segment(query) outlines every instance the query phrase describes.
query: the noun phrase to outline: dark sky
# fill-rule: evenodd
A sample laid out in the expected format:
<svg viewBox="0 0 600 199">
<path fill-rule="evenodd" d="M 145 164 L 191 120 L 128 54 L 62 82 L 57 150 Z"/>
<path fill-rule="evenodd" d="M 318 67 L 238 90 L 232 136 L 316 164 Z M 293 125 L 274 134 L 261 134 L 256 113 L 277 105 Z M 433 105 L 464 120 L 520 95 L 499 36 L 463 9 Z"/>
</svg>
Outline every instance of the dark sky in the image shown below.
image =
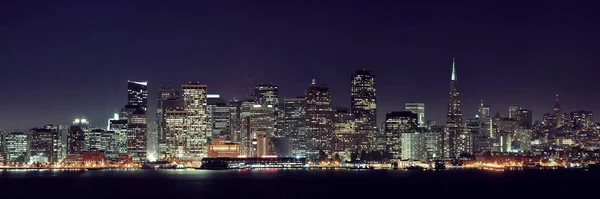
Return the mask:
<svg viewBox="0 0 600 199">
<path fill-rule="evenodd" d="M 480 4 L 452 4 L 445 1 L 407 4 L 396 1 L 244 1 L 53 1 L 3 0 L 0 4 L 0 128 L 28 128 L 48 123 L 66 124 L 79 115 L 87 116 L 95 125 L 103 126 L 114 111 L 126 104 L 126 83 L 128 79 L 149 81 L 150 114 L 154 114 L 156 105 L 156 89 L 161 86 L 179 87 L 183 83 L 195 80 L 209 85 L 209 93 L 218 93 L 227 98 L 244 96 L 244 78 L 252 78 L 255 84 L 264 81 L 279 85 L 281 98 L 302 95 L 312 79 L 330 86 L 335 106 L 349 106 L 350 75 L 357 69 L 370 69 L 377 77 L 379 122 L 383 121 L 386 112 L 403 109 L 405 101 L 420 101 L 426 103 L 426 118 L 443 123 L 447 105 L 452 56 L 456 57 L 457 74 L 465 118 L 474 117 L 480 100 L 490 105 L 493 113 L 507 114 L 508 105 L 517 104 L 533 110 L 535 119 L 552 109 L 556 92 L 560 95 L 563 110 L 590 110 L 600 114 L 598 83 L 600 60 L 600 7 L 597 1 L 573 1 L 579 4 L 564 4 L 569 1 L 490 1 Z"/>
</svg>

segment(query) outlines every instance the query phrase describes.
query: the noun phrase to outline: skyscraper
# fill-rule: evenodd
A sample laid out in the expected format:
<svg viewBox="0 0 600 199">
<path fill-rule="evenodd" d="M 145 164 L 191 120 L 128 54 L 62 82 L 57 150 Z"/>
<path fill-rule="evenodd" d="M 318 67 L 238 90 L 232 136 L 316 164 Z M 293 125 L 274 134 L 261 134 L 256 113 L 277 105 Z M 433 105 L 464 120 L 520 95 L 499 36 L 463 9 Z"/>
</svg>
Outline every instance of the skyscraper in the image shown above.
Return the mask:
<svg viewBox="0 0 600 199">
<path fill-rule="evenodd" d="M 131 154 L 133 159 L 137 161 L 146 161 L 148 157 L 147 142 L 147 136 L 148 132 L 147 123 L 146 111 L 139 107 L 131 113 L 131 116 L 127 118 L 128 124 L 127 128 L 128 148 L 128 153 Z"/>
<path fill-rule="evenodd" d="M 181 107 L 180 94 L 178 90 L 173 88 L 161 88 L 158 90 L 157 107 L 156 117 L 157 123 L 157 133 L 158 153 L 160 154 L 166 152 L 165 146 L 166 136 L 165 137 L 166 125 L 165 115 L 166 110 L 173 109 L 179 107 Z"/>
<path fill-rule="evenodd" d="M 306 98 L 285 98 L 282 108 L 283 115 L 282 124 L 282 136 L 290 138 L 290 149 L 293 156 L 304 157 L 306 156 L 307 146 L 306 138 L 307 139 L 305 123 L 306 125 L 306 115 L 305 108 Z"/>
<path fill-rule="evenodd" d="M 264 105 L 256 104 L 251 107 L 250 112 L 251 112 L 249 129 L 247 132 L 251 134 L 247 136 L 253 139 L 257 139 L 257 149 L 255 154 L 254 152 L 255 157 L 260 157 L 263 155 L 270 155 L 274 153 L 270 139 L 274 137 L 275 128 L 275 115 L 273 114 L 274 108 L 272 105 Z M 253 140 L 248 140 L 249 143 Z"/>
<path fill-rule="evenodd" d="M 258 104 L 265 105 L 270 105 L 274 107 L 277 107 L 279 103 L 278 98 L 278 86 L 267 83 L 260 83 L 262 84 L 256 86 L 255 89 L 255 95 L 254 93 L 256 103 Z"/>
<path fill-rule="evenodd" d="M 386 119 L 384 123 L 384 132 L 386 136 L 386 151 L 390 154 L 393 159 L 402 159 L 402 133 L 413 133 L 417 129 L 418 125 L 418 115 L 412 112 L 408 111 L 399 111 L 397 112 L 386 113 Z"/>
<path fill-rule="evenodd" d="M 563 122 L 563 117 L 561 113 L 561 107 L 559 103 L 559 97 L 557 93 L 556 95 L 556 102 L 553 108 L 554 115 L 556 118 L 556 127 L 561 127 Z"/>
<path fill-rule="evenodd" d="M 517 116 L 517 111 L 521 110 L 521 106 L 519 105 L 512 105 L 508 107 L 509 118 L 516 118 Z"/>
<path fill-rule="evenodd" d="M 27 161 L 29 154 L 29 135 L 25 134 L 22 132 L 12 132 L 5 135 L 5 145 L 7 157 L 8 162 L 12 162 L 23 163 Z"/>
<path fill-rule="evenodd" d="M 518 122 L 519 123 L 519 127 L 523 129 L 531 129 L 533 124 L 533 115 L 531 110 L 525 109 L 521 109 L 516 112 L 516 118 L 515 118 Z"/>
<path fill-rule="evenodd" d="M 73 125 L 69 127 L 67 146 L 67 154 L 77 154 L 83 152 L 85 149 L 85 135 L 89 130 L 89 124 L 87 120 L 82 118 L 79 118 L 74 120 Z"/>
<path fill-rule="evenodd" d="M 199 161 L 206 156 L 207 138 L 207 134 L 211 131 L 207 106 L 207 85 L 196 83 L 191 83 L 182 85 L 183 97 L 183 105 L 184 109 L 187 113 L 185 124 L 187 125 L 187 140 L 185 152 L 187 160 Z"/>
<path fill-rule="evenodd" d="M 137 106 L 141 108 L 145 111 L 147 111 L 147 83 L 146 81 L 142 82 L 132 81 L 128 80 L 128 103 L 127 105 L 133 106 Z"/>
<path fill-rule="evenodd" d="M 309 154 L 316 156 L 320 150 L 326 152 L 330 152 L 331 148 L 332 130 L 332 119 L 331 94 L 329 91 L 327 86 L 319 84 L 318 85 L 314 79 L 306 91 L 306 103 L 305 101 L 306 109 L 307 133 L 310 146 Z"/>
<path fill-rule="evenodd" d="M 426 126 L 425 115 L 425 104 L 423 103 L 405 103 L 405 111 L 410 111 L 418 115 L 418 123 L 420 127 L 424 127 Z"/>
<path fill-rule="evenodd" d="M 209 139 L 218 138 L 222 138 L 231 137 L 230 128 L 229 129 L 230 119 L 230 108 L 227 103 L 228 102 L 224 100 L 217 94 L 209 94 L 207 99 L 208 107 L 208 111 L 210 123 L 212 131 L 210 134 Z"/>
<path fill-rule="evenodd" d="M 31 156 L 36 156 L 42 158 L 37 158 L 37 162 L 41 162 L 54 163 L 58 162 L 59 145 L 59 141 L 58 128 L 32 128 L 29 143 L 29 149 Z M 42 159 L 42 161 L 38 161 Z"/>
<path fill-rule="evenodd" d="M 165 129 L 164 133 L 165 139 L 165 152 L 164 156 L 168 156 L 165 158 L 169 158 L 186 159 L 186 154 L 187 139 L 188 134 L 186 130 L 187 128 L 186 121 L 187 116 L 187 112 L 181 108 L 179 109 L 170 109 L 166 110 L 165 115 Z M 161 153 L 161 157 L 163 156 Z"/>
<path fill-rule="evenodd" d="M 455 68 L 455 59 L 453 59 L 451 79 L 450 85 L 449 100 L 447 116 L 446 121 L 446 126 L 444 140 L 444 156 L 449 158 L 452 157 L 456 157 L 464 151 L 464 144 L 467 138 L 465 136 L 461 110 L 460 105 L 460 100 Z"/>
<path fill-rule="evenodd" d="M 357 70 L 356 73 L 351 76 L 351 111 L 354 115 L 354 119 L 356 120 L 356 131 L 366 142 L 374 141 L 374 138 L 377 133 L 377 120 L 376 118 L 377 114 L 376 89 L 375 76 L 370 73 L 371 72 L 364 69 L 362 70 Z"/>
</svg>

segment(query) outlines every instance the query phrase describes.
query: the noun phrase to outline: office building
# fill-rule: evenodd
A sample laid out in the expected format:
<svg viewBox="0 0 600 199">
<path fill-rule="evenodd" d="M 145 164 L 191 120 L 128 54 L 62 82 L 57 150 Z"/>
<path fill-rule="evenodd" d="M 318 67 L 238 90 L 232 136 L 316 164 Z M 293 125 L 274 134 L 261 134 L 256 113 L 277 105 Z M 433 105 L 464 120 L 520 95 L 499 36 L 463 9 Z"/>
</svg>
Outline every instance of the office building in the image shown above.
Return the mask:
<svg viewBox="0 0 600 199">
<path fill-rule="evenodd" d="M 594 125 L 593 115 L 594 114 L 590 111 L 578 110 L 580 111 L 573 111 L 570 113 L 570 117 L 573 124 L 572 124 L 574 128 L 579 129 L 584 128 L 588 128 Z"/>
<path fill-rule="evenodd" d="M 196 83 L 182 84 L 183 98 L 183 105 L 184 109 L 187 113 L 185 124 L 187 124 L 187 140 L 185 152 L 186 154 L 186 158 L 195 162 L 199 161 L 206 156 L 206 149 L 208 142 L 207 136 L 212 130 L 209 121 L 209 117 L 207 105 L 207 85 Z"/>
<path fill-rule="evenodd" d="M 208 157 L 211 158 L 238 158 L 240 155 L 240 145 L 236 143 L 234 143 L 230 140 L 222 138 L 214 138 L 211 143 L 208 147 Z"/>
<path fill-rule="evenodd" d="M 27 162 L 29 154 L 29 135 L 25 134 L 21 132 L 12 132 L 5 135 L 5 152 L 7 155 L 7 162 L 16 163 L 23 163 Z"/>
<path fill-rule="evenodd" d="M 339 154 L 349 154 L 353 152 L 370 151 L 370 143 L 366 134 L 360 134 L 356 133 L 356 120 L 354 119 L 354 115 L 349 108 L 341 107 L 334 107 L 333 110 L 333 129 L 332 152 Z"/>
<path fill-rule="evenodd" d="M 158 88 L 157 109 L 156 115 L 157 131 L 157 149 L 158 154 L 162 154 L 166 152 L 166 137 L 165 133 L 166 129 L 166 122 L 165 118 L 166 110 L 180 108 L 182 108 L 182 106 L 180 98 L 180 94 L 179 90 L 172 88 Z"/>
<path fill-rule="evenodd" d="M 187 124 L 185 123 L 187 120 L 187 114 L 188 112 L 181 108 L 179 109 L 170 109 L 166 110 L 165 115 L 165 154 L 161 154 L 162 159 L 170 159 L 172 158 L 183 159 L 187 158 L 186 152 L 188 144 L 187 141 Z"/>
<path fill-rule="evenodd" d="M 270 105 L 274 107 L 275 109 L 279 105 L 278 94 L 278 87 L 269 83 L 260 83 L 262 84 L 256 86 L 255 89 L 255 95 L 254 93 L 256 103 L 262 105 Z"/>
<path fill-rule="evenodd" d="M 520 128 L 525 129 L 531 129 L 533 124 L 533 115 L 531 110 L 525 109 L 521 109 L 516 112 L 516 119 Z"/>
<path fill-rule="evenodd" d="M 304 98 L 285 98 L 282 107 L 281 112 L 283 115 L 281 122 L 281 129 L 282 127 L 281 136 L 290 138 L 290 149 L 293 157 L 306 157 L 306 153 L 308 148 L 306 126 L 306 111 L 305 107 L 306 99 Z"/>
<path fill-rule="evenodd" d="M 517 117 L 517 113 L 520 109 L 521 111 L 521 106 L 519 105 L 512 105 L 508 107 L 508 114 L 509 112 L 508 118 L 512 118 L 516 119 Z"/>
<path fill-rule="evenodd" d="M 37 157 L 35 162 L 44 163 L 48 163 L 52 164 L 58 162 L 59 146 L 59 142 L 58 127 L 50 125 L 43 128 L 35 128 L 31 129 L 29 144 L 29 152 L 31 157 Z"/>
<path fill-rule="evenodd" d="M 402 133 L 411 133 L 416 131 L 418 126 L 418 115 L 412 112 L 408 111 L 399 111 L 397 112 L 393 112 L 386 114 L 386 119 L 384 125 L 384 130 L 386 137 L 386 151 L 390 154 L 391 158 L 396 159 L 402 159 Z"/>
<path fill-rule="evenodd" d="M 250 113 L 249 128 L 248 132 L 249 132 L 248 138 L 256 139 L 258 141 L 256 155 L 260 156 L 261 155 L 274 154 L 274 150 L 269 146 L 272 146 L 270 142 L 271 138 L 275 137 L 275 122 L 274 107 L 271 105 L 265 105 L 255 104 L 250 108 Z M 248 140 L 249 143 L 253 140 Z"/>
<path fill-rule="evenodd" d="M 449 100 L 447 115 L 446 120 L 446 127 L 444 135 L 444 141 L 443 145 L 444 153 L 444 157 L 451 158 L 457 157 L 464 152 L 468 152 L 470 149 L 466 146 L 469 138 L 464 131 L 461 108 L 460 103 L 460 98 L 456 75 L 455 64 L 455 60 L 453 59 L 451 79 L 450 85 Z"/>
<path fill-rule="evenodd" d="M 120 118 L 118 119 L 110 120 L 110 126 L 108 130 L 113 132 L 114 144 L 114 148 L 115 146 L 114 152 L 118 154 L 126 154 L 128 151 L 128 121 L 129 120 Z"/>
<path fill-rule="evenodd" d="M 147 145 L 147 133 L 148 133 L 146 112 L 142 108 L 138 108 L 132 112 L 129 118 L 127 118 L 127 138 L 128 142 L 127 149 L 127 153 L 131 155 L 135 161 L 146 161 L 148 156 Z"/>
<path fill-rule="evenodd" d="M 208 136 L 210 139 L 231 137 L 230 129 L 229 125 L 230 125 L 231 110 L 226 101 L 221 98 L 218 94 L 209 94 L 207 99 L 208 107 L 208 111 L 210 123 L 212 131 Z"/>
<path fill-rule="evenodd" d="M 89 124 L 87 120 L 88 119 L 81 118 L 77 118 L 79 119 L 75 119 L 73 123 L 69 128 L 67 144 L 67 154 L 79 154 L 85 150 L 86 150 L 85 145 L 85 134 L 90 131 L 89 130 Z"/>
<path fill-rule="evenodd" d="M 140 107 L 141 108 L 145 111 L 147 111 L 147 96 L 148 90 L 146 81 L 141 82 L 128 80 L 128 101 L 127 105 L 132 106 Z"/>
<path fill-rule="evenodd" d="M 371 74 L 371 72 L 364 69 L 362 70 L 357 70 L 356 73 L 351 76 L 351 106 L 350 108 L 355 120 L 357 133 L 362 135 L 365 140 L 362 140 L 358 142 L 368 142 L 371 149 L 373 146 L 375 135 L 378 133 L 377 128 L 377 106 L 376 87 L 375 76 Z"/>
<path fill-rule="evenodd" d="M 401 160 L 422 160 L 427 159 L 426 149 L 427 145 L 425 134 L 417 132 L 406 132 L 401 134 Z"/>
<path fill-rule="evenodd" d="M 323 151 L 327 153 L 331 152 L 332 128 L 332 119 L 333 113 L 331 105 L 331 101 L 332 97 L 327 86 L 319 84 L 318 85 L 314 79 L 306 91 L 306 103 L 305 101 L 307 123 L 306 125 L 308 138 L 310 145 L 308 155 L 314 157 L 318 156 L 318 151 Z"/>
<path fill-rule="evenodd" d="M 412 102 L 410 103 L 405 103 L 405 111 L 409 111 L 414 113 L 418 115 L 418 121 L 419 127 L 426 127 L 425 112 L 425 104 L 423 103 L 416 103 Z"/>
</svg>

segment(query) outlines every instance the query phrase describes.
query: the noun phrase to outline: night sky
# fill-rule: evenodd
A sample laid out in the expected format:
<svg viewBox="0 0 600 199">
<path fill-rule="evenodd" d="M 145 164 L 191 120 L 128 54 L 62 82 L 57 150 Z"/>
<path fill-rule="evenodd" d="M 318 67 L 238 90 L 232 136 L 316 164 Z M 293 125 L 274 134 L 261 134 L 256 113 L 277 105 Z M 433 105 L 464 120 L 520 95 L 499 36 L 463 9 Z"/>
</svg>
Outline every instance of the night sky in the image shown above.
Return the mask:
<svg viewBox="0 0 600 199">
<path fill-rule="evenodd" d="M 480 100 L 489 105 L 492 112 L 507 115 L 509 104 L 519 104 L 534 111 L 534 119 L 540 119 L 542 113 L 551 112 L 555 94 L 559 93 L 563 110 L 569 111 L 583 109 L 600 113 L 598 81 L 600 62 L 600 5 L 594 1 L 580 1 L 576 4 L 562 4 L 557 1 L 500 1 L 496 4 L 450 4 L 443 1 L 418 4 L 405 4 L 394 1 L 267 1 L 126 1 L 27 1 L 2 0 L 0 7 L 0 128 L 29 128 L 49 123 L 66 124 L 79 115 L 86 116 L 94 125 L 103 126 L 115 110 L 126 105 L 126 80 L 149 80 L 149 115 L 154 118 L 156 103 L 156 89 L 162 86 L 180 87 L 183 82 L 196 81 L 207 84 L 210 93 L 218 93 L 227 99 L 243 96 L 245 91 L 244 79 L 251 78 L 254 84 L 270 82 L 280 87 L 280 98 L 302 95 L 314 77 L 318 83 L 329 84 L 335 106 L 350 106 L 350 75 L 357 69 L 371 70 L 377 77 L 378 119 L 381 123 L 387 112 L 404 110 L 404 102 L 417 101 L 426 103 L 426 118 L 444 123 L 447 106 L 452 57 L 456 57 L 457 75 L 464 118 L 474 117 Z"/>
</svg>

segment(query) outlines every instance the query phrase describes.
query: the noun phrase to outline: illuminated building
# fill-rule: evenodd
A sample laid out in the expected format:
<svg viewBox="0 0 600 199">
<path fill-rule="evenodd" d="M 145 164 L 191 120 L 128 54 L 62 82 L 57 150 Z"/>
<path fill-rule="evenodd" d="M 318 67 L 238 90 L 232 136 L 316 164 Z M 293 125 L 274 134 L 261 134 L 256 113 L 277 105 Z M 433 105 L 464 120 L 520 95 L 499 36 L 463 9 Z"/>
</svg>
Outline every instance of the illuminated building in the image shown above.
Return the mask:
<svg viewBox="0 0 600 199">
<path fill-rule="evenodd" d="M 532 130 L 530 129 L 519 128 L 516 131 L 513 135 L 512 140 L 512 142 L 511 151 L 516 152 L 522 152 L 529 151 L 531 150 L 531 146 Z"/>
<path fill-rule="evenodd" d="M 479 118 L 475 118 L 473 119 L 468 119 L 466 123 L 467 133 L 471 134 L 472 140 L 472 152 L 477 153 L 488 151 L 490 150 L 490 142 L 489 135 L 486 131 L 482 131 L 481 128 L 485 125 L 481 125 L 480 122 Z"/>
<path fill-rule="evenodd" d="M 278 87 L 274 85 L 266 83 L 261 83 L 261 84 L 255 87 L 255 95 L 254 93 L 256 103 L 262 105 L 270 105 L 274 107 L 276 109 L 279 104 L 278 97 Z"/>
<path fill-rule="evenodd" d="M 240 108 L 240 114 L 239 112 L 241 122 L 240 124 L 241 128 L 241 132 L 239 135 L 239 141 L 241 149 L 241 155 L 246 156 L 251 156 L 250 152 L 252 147 L 250 142 L 253 138 L 253 137 L 250 126 L 252 124 L 250 123 L 251 111 L 252 107 L 255 105 L 255 101 L 251 99 L 248 99 L 241 101 Z"/>
<path fill-rule="evenodd" d="M 516 119 L 518 122 L 519 127 L 525 129 L 531 129 L 533 124 L 533 118 L 532 111 L 530 110 L 525 109 L 521 109 L 516 112 Z"/>
<path fill-rule="evenodd" d="M 555 115 L 550 113 L 545 113 L 547 114 L 543 114 L 542 124 L 546 126 L 555 127 L 556 127 L 557 121 L 557 119 Z"/>
<path fill-rule="evenodd" d="M 128 101 L 127 105 L 132 106 L 136 106 L 141 108 L 145 111 L 147 111 L 147 83 L 145 80 L 144 82 L 130 81 L 128 79 Z"/>
<path fill-rule="evenodd" d="M 74 120 L 73 125 L 69 127 L 67 146 L 67 153 L 70 154 L 75 154 L 83 152 L 85 149 L 85 135 L 89 130 L 89 124 L 87 120 L 83 118 L 79 118 Z"/>
<path fill-rule="evenodd" d="M 399 111 L 397 112 L 393 112 L 386 114 L 386 119 L 384 125 L 384 130 L 386 137 L 387 142 L 386 145 L 386 151 L 390 154 L 392 159 L 401 159 L 402 147 L 402 133 L 409 133 L 413 132 L 417 129 L 418 125 L 418 115 L 412 112 L 408 111 Z"/>
<path fill-rule="evenodd" d="M 347 108 L 339 107 L 335 107 L 333 117 L 333 147 L 332 151 L 335 153 L 344 153 L 349 154 L 353 152 L 371 151 L 370 143 L 367 138 L 365 134 L 359 134 L 355 132 L 356 126 L 356 122 L 354 119 L 354 114 Z"/>
<path fill-rule="evenodd" d="M 29 135 L 25 134 L 21 132 L 12 132 L 5 135 L 5 151 L 7 155 L 7 162 L 13 162 L 22 163 L 26 162 L 29 154 Z"/>
<path fill-rule="evenodd" d="M 122 118 L 114 120 L 110 120 L 110 124 L 109 131 L 115 132 L 113 133 L 114 141 L 115 153 L 122 154 L 127 153 L 128 147 L 128 123 L 127 119 L 120 119 Z"/>
<path fill-rule="evenodd" d="M 306 125 L 306 113 L 305 106 L 306 98 L 285 98 L 283 104 L 281 111 L 283 115 L 282 124 L 281 126 L 282 130 L 282 136 L 290 138 L 290 145 L 292 156 L 296 157 L 298 156 L 302 157 L 306 157 L 307 147 L 307 137 L 305 123 Z"/>
<path fill-rule="evenodd" d="M 82 152 L 81 157 L 82 160 L 84 164 L 94 164 L 99 165 L 105 162 L 105 155 L 103 151 L 98 151 L 97 149 L 93 148 L 92 148 L 88 151 L 86 151 Z"/>
<path fill-rule="evenodd" d="M 146 161 L 148 153 L 147 148 L 147 123 L 146 112 L 142 108 L 138 108 L 132 112 L 130 117 L 126 119 L 128 120 L 127 133 L 128 142 L 127 149 L 127 153 L 131 154 L 135 161 Z"/>
<path fill-rule="evenodd" d="M 573 123 L 573 125 L 576 129 L 587 128 L 588 128 L 594 125 L 593 114 L 591 111 L 578 110 L 580 111 L 573 111 L 570 113 L 570 117 Z"/>
<path fill-rule="evenodd" d="M 29 143 L 29 152 L 31 156 L 36 156 L 41 157 L 46 160 L 43 162 L 54 163 L 58 162 L 59 144 L 59 140 L 58 129 L 48 128 L 32 128 Z M 37 162 L 41 162 L 43 161 L 39 161 Z"/>
<path fill-rule="evenodd" d="M 187 132 L 186 130 L 187 128 L 186 122 L 187 118 L 187 112 L 182 109 L 170 109 L 165 111 L 165 151 L 168 156 L 179 158 L 183 158 L 186 157 L 186 153 L 187 139 L 186 140 Z"/>
<path fill-rule="evenodd" d="M 431 131 L 427 132 L 424 133 L 425 141 L 425 147 L 426 153 L 425 155 L 427 159 L 437 159 L 442 157 L 442 142 L 443 128 L 439 127 L 436 126 L 436 128 L 432 128 Z"/>
<path fill-rule="evenodd" d="M 208 157 L 211 158 L 225 158 L 227 157 L 232 158 L 236 158 L 240 156 L 240 145 L 232 142 L 228 140 L 221 138 L 215 138 L 212 143 L 208 147 Z"/>
<path fill-rule="evenodd" d="M 275 122 L 274 107 L 271 105 L 266 105 L 254 104 L 250 110 L 250 121 L 249 130 L 246 132 L 252 133 L 247 137 L 252 138 L 256 138 L 258 142 L 257 154 L 259 158 L 261 154 L 262 155 L 269 155 L 274 153 L 273 149 L 268 146 L 272 145 L 269 143 L 271 138 L 275 137 L 274 133 L 275 131 Z M 248 140 L 249 142 L 252 140 Z"/>
<path fill-rule="evenodd" d="M 375 76 L 370 73 L 371 72 L 364 69 L 362 70 L 357 70 L 356 73 L 351 76 L 351 106 L 350 108 L 355 120 L 356 126 L 356 133 L 362 136 L 357 138 L 363 139 L 357 142 L 361 143 L 369 143 L 369 149 L 374 147 L 373 142 L 377 133 L 377 108 L 376 87 Z"/>
<path fill-rule="evenodd" d="M 426 138 L 424 134 L 417 132 L 405 132 L 401 134 L 401 160 L 423 160 L 427 158 L 426 151 Z"/>
<path fill-rule="evenodd" d="M 186 159 L 197 161 L 206 156 L 206 148 L 208 143 L 207 136 L 212 130 L 210 129 L 209 116 L 207 106 L 207 85 L 196 83 L 182 84 L 183 98 L 183 105 L 184 109 L 187 113 L 185 124 L 187 125 L 187 134 L 186 136 L 187 140 L 185 148 Z"/>
<path fill-rule="evenodd" d="M 425 104 L 423 103 L 405 103 L 405 111 L 409 111 L 414 113 L 418 115 L 418 121 L 419 127 L 424 127 L 426 126 L 425 115 Z"/>
<path fill-rule="evenodd" d="M 180 107 L 182 107 L 180 99 L 180 94 L 178 90 L 173 88 L 158 88 L 157 109 L 156 115 L 157 131 L 157 135 L 158 153 L 161 154 L 166 152 L 166 134 L 165 136 L 166 128 L 166 122 L 165 118 L 166 110 L 173 109 Z"/>
<path fill-rule="evenodd" d="M 561 127 L 563 125 L 562 122 L 563 117 L 562 116 L 561 111 L 561 107 L 559 103 L 558 93 L 557 95 L 556 93 L 556 102 L 553 108 L 555 119 L 556 117 L 556 124 L 553 126 L 557 127 Z"/>
<path fill-rule="evenodd" d="M 223 138 L 231 136 L 229 124 L 230 122 L 231 111 L 229 106 L 228 106 L 226 101 L 221 98 L 218 94 L 209 94 L 207 99 L 208 107 L 208 111 L 211 128 L 212 130 L 211 135 L 208 137 L 212 139 L 219 137 Z"/>
<path fill-rule="evenodd" d="M 331 94 L 327 86 L 318 84 L 313 80 L 306 91 L 306 99 L 305 106 L 307 135 L 309 142 L 309 153 L 307 154 L 317 156 L 319 151 L 330 152 L 331 148 L 332 132 L 332 119 Z"/>
<path fill-rule="evenodd" d="M 241 109 L 242 101 L 240 100 L 235 99 L 230 101 L 229 102 L 229 114 L 230 112 L 229 119 L 229 127 L 230 137 L 233 142 L 237 143 L 241 143 L 240 139 L 242 131 L 242 130 Z"/>
<path fill-rule="evenodd" d="M 107 131 L 100 129 L 94 129 L 86 134 L 86 151 L 90 151 L 93 147 L 99 151 L 105 152 L 105 155 L 109 155 L 115 157 L 118 155 L 117 146 L 117 134 L 113 131 Z"/>
<path fill-rule="evenodd" d="M 444 141 L 443 145 L 444 151 L 444 157 L 450 158 L 457 157 L 462 153 L 466 152 L 470 152 L 470 147 L 466 146 L 470 141 L 470 135 L 464 132 L 464 126 L 462 118 L 462 114 L 460 104 L 460 99 L 457 82 L 455 67 L 455 60 L 453 59 L 450 87 L 448 108 L 446 120 L 446 127 L 444 135 Z"/>
<path fill-rule="evenodd" d="M 508 114 L 509 112 L 508 118 L 511 118 L 516 119 L 517 117 L 517 113 L 520 109 L 521 111 L 521 106 L 519 105 L 512 105 L 508 107 Z"/>
</svg>

